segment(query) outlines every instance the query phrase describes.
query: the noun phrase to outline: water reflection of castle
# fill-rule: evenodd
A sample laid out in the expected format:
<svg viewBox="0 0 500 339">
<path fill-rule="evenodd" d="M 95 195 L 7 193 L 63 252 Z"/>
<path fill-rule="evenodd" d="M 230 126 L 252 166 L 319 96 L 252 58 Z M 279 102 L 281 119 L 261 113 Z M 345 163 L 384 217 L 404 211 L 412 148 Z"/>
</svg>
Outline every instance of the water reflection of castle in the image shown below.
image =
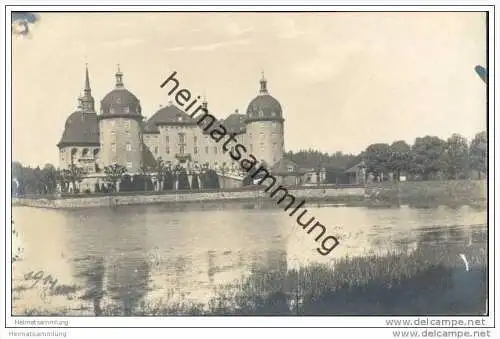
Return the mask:
<svg viewBox="0 0 500 339">
<path fill-rule="evenodd" d="M 234 228 L 234 234 L 227 234 L 223 237 L 215 237 L 204 243 L 195 240 L 183 247 L 171 251 L 169 241 L 158 241 L 158 234 L 137 224 L 134 226 L 124 225 L 113 227 L 113 232 L 102 236 L 102 241 L 96 243 L 89 256 L 84 255 L 84 260 L 77 260 L 73 266 L 80 285 L 85 286 L 84 297 L 87 307 L 95 314 L 100 314 L 104 308 L 111 308 L 125 315 L 136 314 L 141 303 L 154 304 L 166 299 L 205 302 L 215 295 L 214 290 L 229 285 L 240 282 L 246 277 L 269 274 L 285 275 L 287 271 L 287 259 L 284 242 L 271 244 L 263 237 L 261 243 L 255 246 L 245 246 L 245 239 L 251 235 Z M 175 242 L 187 243 L 189 234 L 179 231 Z M 257 291 L 263 294 L 275 292 L 277 286 L 268 286 L 269 291 L 265 290 Z M 75 253 L 90 253 L 87 248 L 74 248 Z M 231 246 L 227 246 L 229 239 L 233 242 Z"/>
</svg>

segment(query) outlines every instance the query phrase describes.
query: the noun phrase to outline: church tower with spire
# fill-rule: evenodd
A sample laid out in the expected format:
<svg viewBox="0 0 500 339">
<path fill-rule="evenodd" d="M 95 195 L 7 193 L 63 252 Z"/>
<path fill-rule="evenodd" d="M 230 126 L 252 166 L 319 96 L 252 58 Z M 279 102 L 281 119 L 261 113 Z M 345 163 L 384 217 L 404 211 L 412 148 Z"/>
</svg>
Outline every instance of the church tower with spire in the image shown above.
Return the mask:
<svg viewBox="0 0 500 339">
<path fill-rule="evenodd" d="M 85 80 L 84 93 L 82 97 L 81 96 L 82 102 L 82 108 L 84 112 L 95 112 L 94 99 L 91 93 L 90 81 L 89 78 L 88 66 L 86 63 L 85 74 Z"/>
<path fill-rule="evenodd" d="M 97 120 L 97 115 L 95 111 L 94 102 L 91 91 L 88 67 L 86 64 L 85 70 L 84 94 L 78 97 L 78 103 L 76 111 L 70 114 L 65 123 L 63 134 L 57 146 L 59 150 L 59 168 L 68 168 L 73 165 L 82 168 L 86 173 L 91 174 L 95 172 L 95 164 L 99 155 L 99 134 Z"/>
<path fill-rule="evenodd" d="M 278 100 L 269 94 L 267 87 L 267 81 L 263 73 L 260 82 L 260 89 L 258 95 L 252 100 L 248 106 L 246 114 L 246 144 L 248 152 L 254 155 L 258 161 L 263 162 L 268 168 L 280 161 L 284 153 L 284 122 L 282 108 Z"/>
<path fill-rule="evenodd" d="M 123 81 L 123 75 L 118 64 L 117 72 L 115 74 L 115 88 L 103 97 L 101 101 L 100 112 L 98 116 L 99 124 L 101 150 L 100 151 L 100 163 L 101 167 L 117 164 L 124 166 L 130 175 L 138 173 L 142 165 L 142 123 L 143 117 L 141 111 L 142 111 L 139 99 L 135 95 L 125 88 Z M 84 100 L 84 105 L 90 106 L 92 104 Z"/>
</svg>

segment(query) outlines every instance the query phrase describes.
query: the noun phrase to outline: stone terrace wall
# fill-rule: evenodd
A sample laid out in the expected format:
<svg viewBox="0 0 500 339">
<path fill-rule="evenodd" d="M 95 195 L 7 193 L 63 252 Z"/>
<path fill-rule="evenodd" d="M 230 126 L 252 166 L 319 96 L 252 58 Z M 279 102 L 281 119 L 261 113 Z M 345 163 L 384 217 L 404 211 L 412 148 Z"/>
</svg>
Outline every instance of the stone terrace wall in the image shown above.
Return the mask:
<svg viewBox="0 0 500 339">
<path fill-rule="evenodd" d="M 481 201 L 485 201 L 487 197 L 487 184 L 485 180 L 465 180 L 461 181 L 418 181 L 370 185 L 366 187 L 313 187 L 289 189 L 289 193 L 297 198 L 312 202 L 323 201 L 332 201 L 345 202 L 353 200 L 361 201 L 366 198 L 370 201 L 375 198 L 384 201 L 436 201 L 444 203 L 449 202 L 460 202 L 464 203 Z M 59 199 L 33 198 L 12 198 L 13 205 L 21 205 L 34 207 L 70 209 L 75 208 L 154 204 L 184 202 L 225 202 L 240 201 L 259 202 L 270 200 L 269 193 L 260 188 L 220 191 L 178 192 L 149 192 L 121 193 L 114 195 L 98 195 L 75 197 L 64 197 Z"/>
<path fill-rule="evenodd" d="M 222 191 L 218 192 L 185 192 L 158 194 L 138 194 L 106 196 L 74 197 L 68 197 L 60 199 L 45 199 L 41 198 L 37 199 L 13 198 L 13 205 L 21 205 L 35 207 L 69 209 L 74 208 L 97 207 L 151 204 L 183 202 L 238 201 L 270 200 L 269 193 L 262 190 L 240 190 L 227 192 Z M 365 192 L 364 187 L 326 188 L 320 188 L 312 188 L 290 189 L 288 192 L 297 198 L 316 200 L 326 200 L 333 197 L 363 197 Z"/>
</svg>

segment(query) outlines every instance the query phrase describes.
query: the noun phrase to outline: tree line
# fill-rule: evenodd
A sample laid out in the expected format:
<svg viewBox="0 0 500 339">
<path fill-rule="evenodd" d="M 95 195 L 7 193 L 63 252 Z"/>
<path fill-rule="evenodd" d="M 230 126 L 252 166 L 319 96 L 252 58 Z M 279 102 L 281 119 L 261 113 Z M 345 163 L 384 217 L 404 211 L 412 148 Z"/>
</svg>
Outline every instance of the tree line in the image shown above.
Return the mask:
<svg viewBox="0 0 500 339">
<path fill-rule="evenodd" d="M 391 144 L 377 143 L 369 145 L 364 151 L 357 155 L 338 152 L 331 154 L 320 152 L 312 149 L 286 153 L 286 157 L 302 167 L 317 170 L 326 168 L 326 183 L 348 183 L 347 169 L 363 162 L 366 173 L 370 173 L 377 180 L 398 179 L 404 174 L 408 180 L 457 179 L 475 178 L 482 179 L 487 171 L 487 154 L 488 148 L 487 135 L 484 131 L 476 134 L 470 143 L 461 134 L 454 134 L 445 141 L 435 136 L 418 137 L 411 146 L 402 140 L 396 141 Z M 216 189 L 221 187 L 216 172 L 206 167 L 199 167 L 188 171 L 179 166 L 175 166 L 158 159 L 153 166 L 143 166 L 139 174 L 129 175 L 125 167 L 117 164 L 104 167 L 102 171 L 106 183 L 101 183 L 93 189 L 98 192 L 131 191 L 171 190 L 196 190 L 201 188 Z M 12 162 L 13 194 L 54 194 L 59 187 L 61 193 L 78 192 L 77 184 L 81 183 L 86 174 L 83 168 L 71 163 L 67 169 L 56 169 L 52 164 L 46 164 L 43 168 L 24 166 L 18 162 Z M 193 176 L 190 183 L 187 175 Z"/>
<path fill-rule="evenodd" d="M 453 134 L 446 140 L 433 136 L 417 137 L 412 146 L 402 140 L 396 141 L 391 144 L 385 143 L 377 143 L 369 145 L 364 151 L 357 155 L 338 152 L 330 155 L 313 150 L 295 152 L 288 152 L 287 156 L 302 167 L 317 168 L 325 168 L 327 172 L 326 181 L 333 183 L 347 180 L 346 170 L 362 162 L 367 174 L 371 174 L 376 180 L 386 180 L 390 178 L 397 181 L 404 174 L 409 180 L 419 180 L 446 179 L 450 180 L 474 178 L 482 179 L 487 171 L 487 161 L 488 147 L 486 130 L 476 134 L 470 143 L 465 137 L 457 133 Z"/>
<path fill-rule="evenodd" d="M 120 191 L 126 191 L 181 190 L 216 189 L 220 188 L 219 180 L 215 171 L 204 167 L 188 171 L 180 166 L 172 166 L 159 158 L 153 166 L 142 166 L 139 174 L 129 174 L 125 166 L 117 164 L 106 166 L 99 173 L 104 173 L 103 182 L 95 184 L 94 191 L 105 193 Z M 46 164 L 43 168 L 24 166 L 18 162 L 12 162 L 12 195 L 37 194 L 53 194 L 57 192 L 66 193 L 80 193 L 79 186 L 87 174 L 83 168 L 71 163 L 67 169 L 56 169 L 52 164 Z M 192 177 L 190 182 L 188 175 Z"/>
</svg>

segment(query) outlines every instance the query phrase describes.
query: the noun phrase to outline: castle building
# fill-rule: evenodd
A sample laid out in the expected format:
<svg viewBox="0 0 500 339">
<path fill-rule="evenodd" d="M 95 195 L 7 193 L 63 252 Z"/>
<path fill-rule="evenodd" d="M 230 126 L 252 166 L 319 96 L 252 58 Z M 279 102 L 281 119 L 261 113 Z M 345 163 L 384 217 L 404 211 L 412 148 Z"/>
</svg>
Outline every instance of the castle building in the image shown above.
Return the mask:
<svg viewBox="0 0 500 339">
<path fill-rule="evenodd" d="M 140 101 L 133 93 L 126 89 L 123 80 L 123 75 L 119 67 L 115 75 L 115 88 L 105 95 L 100 102 L 99 113 L 96 112 L 90 84 L 88 66 L 85 71 L 84 94 L 78 100 L 78 109 L 67 118 L 62 138 L 58 144 L 60 168 L 67 168 L 73 165 L 84 168 L 87 178 L 102 178 L 102 171 L 105 166 L 119 164 L 126 168 L 129 175 L 138 174 L 143 166 L 153 166 L 160 157 L 163 162 L 188 167 L 195 165 L 204 166 L 214 169 L 219 173 L 226 171 L 241 171 L 228 154 L 222 151 L 222 145 L 213 140 L 208 131 L 204 131 L 192 117 L 171 103 L 161 108 L 147 119 L 143 116 Z M 279 101 L 269 94 L 267 87 L 267 81 L 262 74 L 259 93 L 249 103 L 245 114 L 240 114 L 238 110 L 219 121 L 226 129 L 228 134 L 235 133 L 238 142 L 245 145 L 248 151 L 269 168 L 281 161 L 284 154 L 284 126 L 283 111 Z M 211 112 L 205 99 L 203 105 L 211 115 L 218 116 Z M 93 190 L 93 184 L 88 184 L 88 189 Z"/>
</svg>

